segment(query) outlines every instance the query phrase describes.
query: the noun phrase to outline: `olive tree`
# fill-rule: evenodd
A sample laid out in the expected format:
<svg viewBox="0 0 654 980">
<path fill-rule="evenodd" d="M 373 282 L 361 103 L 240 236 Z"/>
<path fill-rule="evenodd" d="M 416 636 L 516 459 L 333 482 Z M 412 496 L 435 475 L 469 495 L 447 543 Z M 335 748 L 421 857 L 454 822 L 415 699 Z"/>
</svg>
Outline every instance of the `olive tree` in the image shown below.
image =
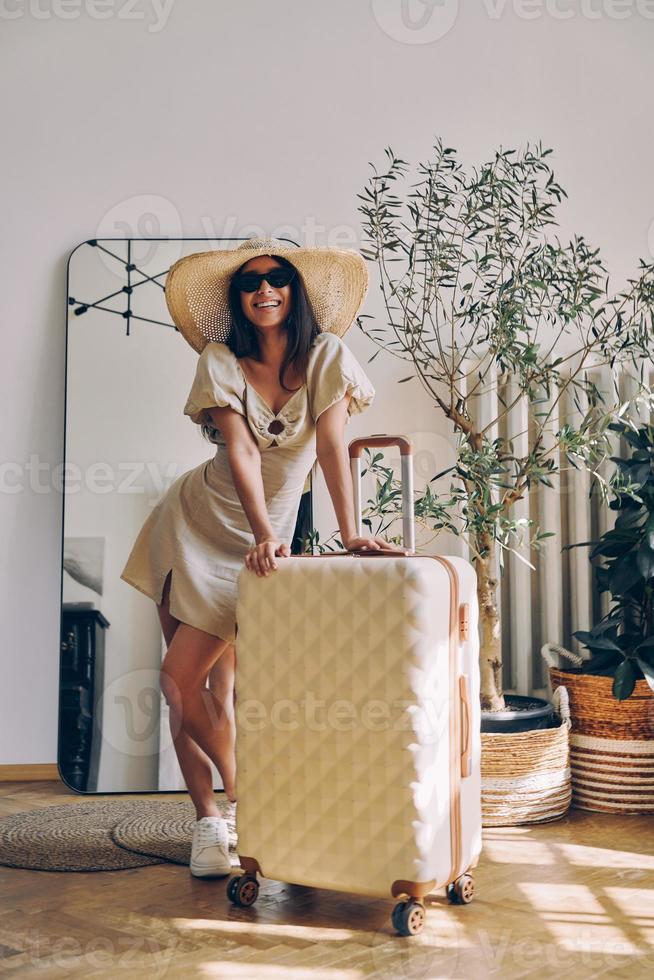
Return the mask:
<svg viewBox="0 0 654 980">
<path fill-rule="evenodd" d="M 557 209 L 566 195 L 547 160 L 552 151 L 531 143 L 521 150 L 497 150 L 491 160 L 466 172 L 453 149 L 436 140 L 429 161 L 418 164 L 415 173 L 387 147 L 383 169 L 374 167 L 359 198 L 364 230 L 363 255 L 375 265 L 385 311 L 382 322 L 371 316 L 360 317 L 359 324 L 377 348 L 370 361 L 382 352 L 406 361 L 410 371 L 401 383 L 416 379 L 453 427 L 457 451 L 447 500 L 427 487 L 415 500 L 416 519 L 433 530 L 446 528 L 465 538 L 477 571 L 481 640 L 482 708 L 502 710 L 501 655 L 496 569 L 504 553 L 525 537 L 535 550 L 550 532 L 513 517 L 513 506 L 532 485 L 550 485 L 562 461 L 584 468 L 605 485 L 601 465 L 609 453 L 608 425 L 618 409 L 618 394 L 603 392 L 589 378 L 588 367 L 627 365 L 641 389 L 646 385 L 642 366 L 650 361 L 654 335 L 654 264 L 640 260 L 636 275 L 614 294 L 601 255 L 580 234 L 563 243 L 553 232 Z M 379 466 L 380 455 L 373 455 L 369 466 L 384 474 L 364 521 L 396 515 L 399 492 L 391 471 Z M 501 420 L 521 398 L 527 401 L 530 420 L 527 451 L 516 456 L 513 440 L 501 435 Z M 475 420 L 475 397 L 511 378 L 511 399 L 499 399 L 496 417 L 481 424 Z M 576 423 L 557 424 L 557 405 L 564 395 L 580 407 Z"/>
</svg>

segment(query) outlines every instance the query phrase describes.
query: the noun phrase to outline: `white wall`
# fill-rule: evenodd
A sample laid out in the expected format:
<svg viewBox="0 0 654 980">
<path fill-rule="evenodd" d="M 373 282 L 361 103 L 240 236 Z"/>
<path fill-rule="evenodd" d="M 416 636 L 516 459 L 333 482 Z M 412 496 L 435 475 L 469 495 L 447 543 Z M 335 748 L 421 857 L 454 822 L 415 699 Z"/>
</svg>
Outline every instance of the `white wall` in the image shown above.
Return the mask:
<svg viewBox="0 0 654 980">
<path fill-rule="evenodd" d="M 90 0 L 54 4 L 10 0 L 0 6 L 3 90 L 2 321 L 2 564 L 1 569 L 3 682 L 0 688 L 0 763 L 43 763 L 56 759 L 61 507 L 56 468 L 62 457 L 66 258 L 73 245 L 95 235 L 249 235 L 260 229 L 316 243 L 357 245 L 357 195 L 368 175 L 368 160 L 382 164 L 385 145 L 410 162 L 425 155 L 438 134 L 470 163 L 479 162 L 501 144 L 507 148 L 536 138 L 553 147 L 558 177 L 569 193 L 562 234 L 580 231 L 601 246 L 618 281 L 634 269 L 638 255 L 647 255 L 654 214 L 651 51 L 654 38 L 653 3 L 608 0 L 521 2 L 443 3 L 422 31 L 403 28 L 398 18 L 399 0 L 266 0 L 173 2 L 166 19 L 149 0 L 140 0 L 127 17 L 123 0 L 96 9 Z M 438 447 L 446 431 L 424 397 L 407 398 L 409 385 L 393 386 L 404 373 L 401 363 L 380 355 L 369 368 L 381 397 L 350 433 L 391 430 L 425 433 L 420 438 Z M 375 348 L 353 330 L 347 341 L 364 363 Z M 381 310 L 373 289 L 365 311 Z M 410 0 L 415 16 L 426 12 L 421 0 Z M 43 464 L 38 483 L 34 464 Z"/>
</svg>

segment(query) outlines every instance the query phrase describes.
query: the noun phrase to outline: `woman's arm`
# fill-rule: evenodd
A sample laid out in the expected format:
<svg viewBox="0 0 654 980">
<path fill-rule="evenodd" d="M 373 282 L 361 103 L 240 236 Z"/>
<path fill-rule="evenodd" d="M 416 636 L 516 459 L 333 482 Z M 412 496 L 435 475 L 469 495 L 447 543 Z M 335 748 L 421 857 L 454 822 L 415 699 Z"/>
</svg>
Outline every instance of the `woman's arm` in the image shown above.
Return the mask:
<svg viewBox="0 0 654 980">
<path fill-rule="evenodd" d="M 277 540 L 268 515 L 262 478 L 260 450 L 244 415 L 227 406 L 207 410 L 223 436 L 225 441 L 230 468 L 235 488 L 253 532 L 255 544 L 245 556 L 245 566 L 259 576 L 266 575 L 277 568 L 276 556 L 287 557 L 291 554 L 289 544 Z"/>
<path fill-rule="evenodd" d="M 317 458 L 322 471 L 331 497 L 344 546 L 348 548 L 348 542 L 356 538 L 353 490 L 349 459 L 344 440 L 344 433 L 350 396 L 346 394 L 341 400 L 333 404 L 318 417 L 316 424 L 316 446 Z"/>
<path fill-rule="evenodd" d="M 346 549 L 377 550 L 406 555 L 410 553 L 406 549 L 390 544 L 381 536 L 357 535 L 354 508 L 354 497 L 349 455 L 345 444 L 344 433 L 350 396 L 347 392 L 344 397 L 320 414 L 316 423 L 316 448 L 318 461 L 325 478 L 333 504 L 339 527 L 343 544 Z"/>
<path fill-rule="evenodd" d="M 261 469 L 261 454 L 244 416 L 227 406 L 207 409 L 208 413 L 223 435 L 226 444 L 227 454 L 234 485 L 257 543 L 265 539 L 274 537 L 274 532 L 271 526 L 266 504 Z"/>
</svg>

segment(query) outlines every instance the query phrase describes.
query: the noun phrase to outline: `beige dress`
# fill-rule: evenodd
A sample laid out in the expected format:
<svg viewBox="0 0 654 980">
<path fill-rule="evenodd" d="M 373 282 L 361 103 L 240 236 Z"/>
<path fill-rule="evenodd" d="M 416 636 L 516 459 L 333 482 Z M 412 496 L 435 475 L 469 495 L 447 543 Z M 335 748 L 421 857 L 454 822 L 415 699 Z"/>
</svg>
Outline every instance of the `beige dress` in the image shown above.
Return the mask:
<svg viewBox="0 0 654 980">
<path fill-rule="evenodd" d="M 184 411 L 195 423 L 212 425 L 211 441 L 217 446 L 214 457 L 179 476 L 152 510 L 139 533 L 120 577 L 160 604 L 166 576 L 171 569 L 170 610 L 175 618 L 231 642 L 235 639 L 236 578 L 255 539 L 232 480 L 225 443 L 205 409 L 228 405 L 245 417 L 261 452 L 261 470 L 267 510 L 275 535 L 290 546 L 306 481 L 316 458 L 316 420 L 322 412 L 349 392 L 350 396 L 348 416 L 364 410 L 373 400 L 376 391 L 363 369 L 342 339 L 329 331 L 316 336 L 309 357 L 307 379 L 276 415 L 247 380 L 237 358 L 225 343 L 208 342 L 199 358 L 195 377 Z"/>
</svg>

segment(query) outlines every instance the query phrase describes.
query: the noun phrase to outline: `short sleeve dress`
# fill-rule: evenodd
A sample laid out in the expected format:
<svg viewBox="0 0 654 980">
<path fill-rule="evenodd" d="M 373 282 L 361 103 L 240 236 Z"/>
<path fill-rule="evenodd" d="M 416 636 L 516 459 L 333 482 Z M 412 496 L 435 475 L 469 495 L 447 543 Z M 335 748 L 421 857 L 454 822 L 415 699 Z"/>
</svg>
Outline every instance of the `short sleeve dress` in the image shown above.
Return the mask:
<svg viewBox="0 0 654 980">
<path fill-rule="evenodd" d="M 280 540 L 290 545 L 305 484 L 316 458 L 316 422 L 321 413 L 349 392 L 348 418 L 370 406 L 376 392 L 366 373 L 341 338 L 329 331 L 317 335 L 310 351 L 306 381 L 288 400 L 276 415 L 247 380 L 235 355 L 224 342 L 209 342 L 202 351 L 184 411 L 194 423 L 211 425 L 210 439 L 216 446 L 215 456 L 178 477 L 151 511 L 136 539 L 120 578 L 160 604 L 167 574 L 171 570 L 170 613 L 179 620 L 230 642 L 235 640 L 236 578 L 255 539 L 234 486 L 225 444 L 206 410 L 216 406 L 229 406 L 245 417 L 260 449 L 262 478 L 267 510 L 273 530 Z"/>
</svg>

